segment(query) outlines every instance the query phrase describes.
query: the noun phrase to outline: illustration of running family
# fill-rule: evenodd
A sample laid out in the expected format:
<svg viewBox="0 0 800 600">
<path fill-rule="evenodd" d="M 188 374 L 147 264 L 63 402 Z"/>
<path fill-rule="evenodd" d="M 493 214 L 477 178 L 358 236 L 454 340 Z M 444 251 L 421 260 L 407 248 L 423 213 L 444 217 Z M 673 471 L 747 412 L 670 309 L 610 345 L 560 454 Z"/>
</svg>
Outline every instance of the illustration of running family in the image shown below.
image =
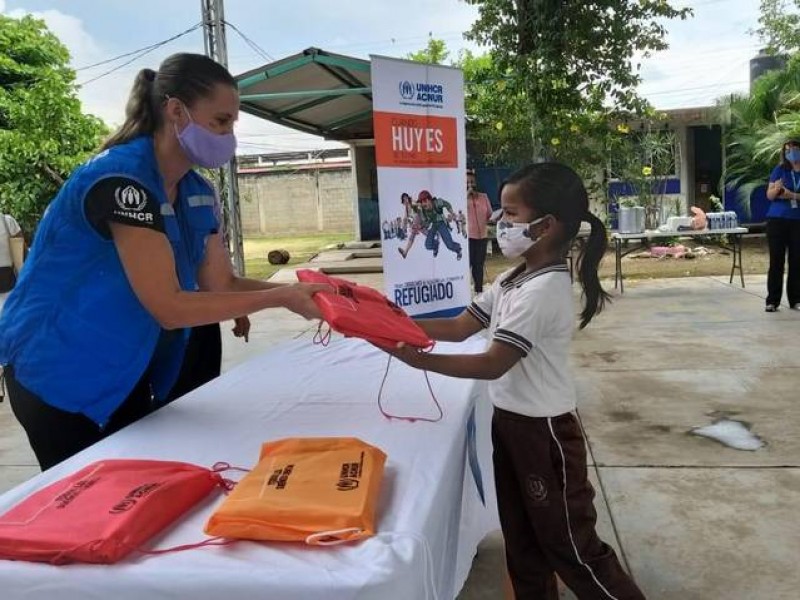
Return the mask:
<svg viewBox="0 0 800 600">
<path fill-rule="evenodd" d="M 423 190 L 419 192 L 416 203 L 408 193 L 401 194 L 401 203 L 406 214 L 392 221 L 383 221 L 383 228 L 384 239 L 396 238 L 402 240 L 408 239 L 405 248 L 399 246 L 398 251 L 403 258 L 407 257 L 417 237 L 421 234 L 425 235 L 425 248 L 433 253 L 434 258 L 438 255 L 440 239 L 449 250 L 456 254 L 457 261 L 462 259 L 462 246 L 453 240 L 451 224 L 455 224 L 457 233 L 466 239 L 466 218 L 462 211 L 455 212 L 450 202 L 441 198 L 434 197 L 429 191 Z"/>
</svg>

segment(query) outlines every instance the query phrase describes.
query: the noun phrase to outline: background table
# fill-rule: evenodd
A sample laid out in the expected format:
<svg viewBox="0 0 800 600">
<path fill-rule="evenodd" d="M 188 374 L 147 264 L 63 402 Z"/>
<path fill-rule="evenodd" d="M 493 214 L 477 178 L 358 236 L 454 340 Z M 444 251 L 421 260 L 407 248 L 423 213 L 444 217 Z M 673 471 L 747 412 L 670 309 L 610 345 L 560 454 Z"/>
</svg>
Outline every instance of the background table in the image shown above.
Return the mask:
<svg viewBox="0 0 800 600">
<path fill-rule="evenodd" d="M 11 599 L 58 600 L 216 600 L 226 598 L 412 600 L 453 598 L 463 586 L 479 541 L 490 531 L 498 529 L 492 477 L 488 421 L 491 411 L 485 396 L 485 384 L 430 375 L 432 387 L 445 412 L 438 423 L 388 421 L 377 409 L 377 394 L 389 356 L 358 340 L 334 340 L 329 347 L 314 346 L 309 339 L 300 339 L 243 364 L 218 379 L 0 497 L 0 513 L 43 486 L 99 459 L 121 457 L 178 460 L 209 466 L 218 461 L 250 467 L 257 461 L 261 442 L 293 436 L 356 436 L 383 449 L 388 456 L 378 509 L 379 536 L 350 545 L 310 547 L 301 544 L 240 542 L 226 547 L 211 547 L 157 556 L 132 555 L 117 565 L 72 565 L 60 567 L 34 563 L 0 561 L 0 596 Z M 384 391 L 384 406 L 388 412 L 416 415 L 436 415 L 423 375 L 393 359 Z M 150 545 L 160 548 L 201 541 L 203 525 L 223 497 L 215 494 Z M 477 445 L 488 505 L 482 506 L 466 459 L 467 423 L 475 408 L 478 426 Z M 484 346 L 482 339 L 474 338 L 462 344 L 439 344 L 437 352 L 475 352 Z"/>
<path fill-rule="evenodd" d="M 649 241 L 661 238 L 685 238 L 708 237 L 708 244 L 722 248 L 732 253 L 732 266 L 729 283 L 732 283 L 735 271 L 739 271 L 742 287 L 745 287 L 743 275 L 741 243 L 741 235 L 748 233 L 748 228 L 739 227 L 715 230 L 696 230 L 675 232 L 647 231 L 640 233 L 624 233 L 614 232 L 611 237 L 615 246 L 615 288 L 619 287 L 621 293 L 624 293 L 622 258 L 630 253 L 645 247 Z M 640 243 L 635 246 L 626 248 L 623 252 L 623 243 L 636 240 Z M 727 244 L 719 237 L 726 236 L 730 238 L 731 243 Z"/>
</svg>

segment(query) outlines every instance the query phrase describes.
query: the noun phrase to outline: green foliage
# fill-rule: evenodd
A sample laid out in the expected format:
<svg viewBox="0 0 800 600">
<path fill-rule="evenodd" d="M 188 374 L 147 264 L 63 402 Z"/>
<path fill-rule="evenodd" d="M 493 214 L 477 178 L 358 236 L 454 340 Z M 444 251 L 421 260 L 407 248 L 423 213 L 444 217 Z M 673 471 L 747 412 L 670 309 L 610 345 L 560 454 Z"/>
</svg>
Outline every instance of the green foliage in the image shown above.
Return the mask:
<svg viewBox="0 0 800 600">
<path fill-rule="evenodd" d="M 634 117 L 648 122 L 658 120 L 653 109 L 635 91 L 641 80 L 637 59 L 666 48 L 664 19 L 690 17 L 691 9 L 676 9 L 663 0 L 556 3 L 531 0 L 464 0 L 479 8 L 479 18 L 466 36 L 490 48 L 483 56 L 464 50 L 453 63 L 464 71 L 468 138 L 473 151 L 481 154 L 486 162 L 514 167 L 535 159 L 555 159 L 571 165 L 581 175 L 592 195 L 606 196 L 608 179 L 600 176 L 613 155 L 635 157 L 639 181 L 644 164 L 652 166 L 652 150 L 645 164 L 632 136 L 622 136 L 613 127 Z M 435 50 L 440 54 L 447 49 L 430 41 L 426 49 L 412 55 L 428 62 Z M 640 185 L 642 198 L 650 187 Z M 623 178 L 633 179 L 629 168 Z M 675 160 L 671 145 L 668 160 Z"/>
<path fill-rule="evenodd" d="M 578 115 L 590 115 L 593 121 L 608 121 L 625 113 L 644 114 L 649 105 L 635 93 L 641 78 L 635 56 L 649 57 L 653 52 L 666 48 L 664 19 L 690 17 L 691 9 L 675 9 L 665 0 L 608 0 L 604 2 L 549 2 L 541 0 L 464 0 L 479 8 L 479 17 L 466 37 L 489 47 L 494 67 L 506 83 L 503 94 L 521 102 L 532 149 L 531 157 L 537 159 L 551 157 L 554 153 L 548 140 L 567 138 Z"/>
<path fill-rule="evenodd" d="M 444 64 L 450 54 L 446 47 L 446 43 L 440 39 L 429 37 L 426 48 L 416 52 L 409 53 L 406 58 L 418 62 L 437 65 Z"/>
<path fill-rule="evenodd" d="M 761 0 L 760 7 L 759 27 L 755 32 L 761 41 L 765 44 L 767 52 L 771 54 L 777 54 L 792 53 L 800 51 L 800 0 Z"/>
<path fill-rule="evenodd" d="M 31 234 L 46 207 L 70 172 L 97 148 L 100 140 L 107 132 L 105 125 L 97 118 L 83 114 L 76 95 L 75 74 L 68 66 L 69 52 L 41 21 L 28 17 L 17 20 L 0 15 L 0 209 L 15 216 L 27 234 Z"/>
<path fill-rule="evenodd" d="M 464 72 L 466 125 L 467 137 L 472 145 L 488 163 L 513 165 L 531 153 L 520 154 L 520 142 L 529 147 L 528 127 L 525 115 L 524 98 L 506 93 L 506 77 L 496 70 L 492 57 L 488 54 L 477 55 L 468 50 L 462 50 L 456 60 L 450 60 L 449 65 L 459 67 Z M 451 55 L 444 40 L 431 38 L 424 49 L 407 54 L 410 60 L 430 64 L 444 64 Z"/>
<path fill-rule="evenodd" d="M 727 150 L 726 163 L 726 176 L 729 185 L 738 187 L 739 202 L 749 211 L 749 199 L 752 192 L 758 187 L 766 183 L 769 173 L 779 162 L 782 144 L 790 137 L 800 138 L 800 52 L 790 58 L 785 69 L 767 72 L 755 82 L 750 95 L 735 95 L 718 102 L 719 109 L 726 123 L 725 142 Z"/>
<path fill-rule="evenodd" d="M 666 190 L 668 179 L 675 174 L 675 150 L 677 142 L 674 132 L 657 129 L 657 121 L 651 127 L 635 133 L 627 131 L 621 125 L 614 134 L 607 137 L 606 153 L 610 160 L 609 177 L 627 183 L 632 189 L 633 195 L 628 197 L 623 201 L 623 205 L 645 207 L 646 225 L 650 230 L 656 228 L 662 219 L 662 214 L 681 214 L 681 206 L 666 205 Z"/>
<path fill-rule="evenodd" d="M 499 72 L 490 54 L 476 55 L 466 49 L 460 53 L 455 65 L 464 71 L 465 85 L 465 101 L 467 136 L 475 150 L 481 154 L 484 161 L 490 164 L 503 164 L 511 166 L 519 166 L 530 154 L 530 141 L 524 97 L 510 89 L 505 74 Z"/>
</svg>

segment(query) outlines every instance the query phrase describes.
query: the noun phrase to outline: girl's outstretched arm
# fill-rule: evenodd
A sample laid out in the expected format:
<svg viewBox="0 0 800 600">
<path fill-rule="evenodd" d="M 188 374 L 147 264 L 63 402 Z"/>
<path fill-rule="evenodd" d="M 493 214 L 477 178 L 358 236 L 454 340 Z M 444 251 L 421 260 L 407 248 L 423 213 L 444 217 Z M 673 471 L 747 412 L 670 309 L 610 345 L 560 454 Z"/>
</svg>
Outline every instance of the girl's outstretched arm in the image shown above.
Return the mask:
<svg viewBox="0 0 800 600">
<path fill-rule="evenodd" d="M 442 341 L 460 342 L 475 334 L 482 329 L 481 323 L 466 310 L 456 317 L 450 318 L 428 319 L 420 319 L 415 321 L 427 334 L 432 339 Z"/>
<path fill-rule="evenodd" d="M 478 354 L 456 354 L 452 355 L 428 353 L 400 343 L 397 348 L 388 352 L 393 356 L 413 367 L 442 374 L 453 377 L 490 380 L 499 378 L 511 368 L 522 358 L 522 354 L 513 346 L 494 340 L 486 351 Z"/>
</svg>

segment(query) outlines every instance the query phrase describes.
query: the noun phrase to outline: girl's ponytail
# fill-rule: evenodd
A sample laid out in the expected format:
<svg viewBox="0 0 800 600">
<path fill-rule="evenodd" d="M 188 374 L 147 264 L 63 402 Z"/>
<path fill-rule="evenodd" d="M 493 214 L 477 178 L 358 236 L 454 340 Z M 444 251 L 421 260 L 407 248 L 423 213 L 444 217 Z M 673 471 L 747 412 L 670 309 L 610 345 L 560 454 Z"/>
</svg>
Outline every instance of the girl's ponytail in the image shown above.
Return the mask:
<svg viewBox="0 0 800 600">
<path fill-rule="evenodd" d="M 581 316 L 580 329 L 584 328 L 596 314 L 602 310 L 606 301 L 610 299 L 609 295 L 602 287 L 599 280 L 598 271 L 599 265 L 607 249 L 607 234 L 605 226 L 601 220 L 588 210 L 582 219 L 591 225 L 591 231 L 588 239 L 581 249 L 577 261 L 578 277 L 581 285 L 585 304 Z"/>
</svg>

